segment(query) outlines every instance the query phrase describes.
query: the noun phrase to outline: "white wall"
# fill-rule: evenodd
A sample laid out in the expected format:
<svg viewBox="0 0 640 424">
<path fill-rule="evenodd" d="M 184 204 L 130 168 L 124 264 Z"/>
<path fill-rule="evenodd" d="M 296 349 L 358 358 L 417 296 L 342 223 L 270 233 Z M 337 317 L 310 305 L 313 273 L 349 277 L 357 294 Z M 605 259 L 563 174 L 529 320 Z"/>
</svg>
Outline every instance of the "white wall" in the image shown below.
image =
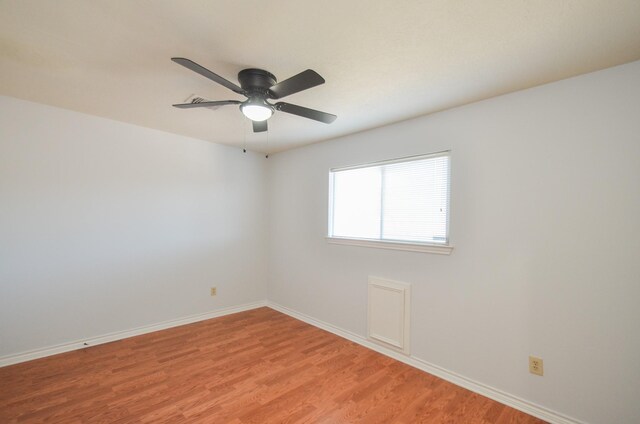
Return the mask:
<svg viewBox="0 0 640 424">
<path fill-rule="evenodd" d="M 420 359 L 572 417 L 592 423 L 640 423 L 640 365 L 640 305 L 640 61 L 634 63 L 495 98 L 467 106 L 271 156 L 269 160 L 271 216 L 268 298 L 282 305 L 360 335 L 366 335 L 366 285 L 369 274 L 412 283 L 412 354 Z M 452 149 L 452 196 L 451 239 L 455 249 L 450 256 L 326 244 L 328 168 Z M 528 374 L 528 354 L 540 355 L 545 361 L 545 377 Z"/>
<path fill-rule="evenodd" d="M 265 299 L 266 245 L 265 159 L 262 155 L 242 154 L 242 150 L 0 96 L 0 356 L 96 336 Z M 209 287 L 216 285 L 219 293 L 215 299 L 209 296 Z"/>
</svg>

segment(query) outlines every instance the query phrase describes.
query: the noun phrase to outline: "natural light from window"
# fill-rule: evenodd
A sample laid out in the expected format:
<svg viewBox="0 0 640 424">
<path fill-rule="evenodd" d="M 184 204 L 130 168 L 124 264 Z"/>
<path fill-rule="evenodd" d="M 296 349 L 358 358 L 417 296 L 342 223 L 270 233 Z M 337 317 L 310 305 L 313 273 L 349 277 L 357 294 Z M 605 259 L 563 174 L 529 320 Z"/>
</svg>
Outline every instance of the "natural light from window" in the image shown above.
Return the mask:
<svg viewBox="0 0 640 424">
<path fill-rule="evenodd" d="M 449 152 L 395 160 L 347 168 L 330 170 L 329 237 L 396 242 L 436 244 L 448 245 L 449 190 L 449 180 L 450 158 Z"/>
</svg>

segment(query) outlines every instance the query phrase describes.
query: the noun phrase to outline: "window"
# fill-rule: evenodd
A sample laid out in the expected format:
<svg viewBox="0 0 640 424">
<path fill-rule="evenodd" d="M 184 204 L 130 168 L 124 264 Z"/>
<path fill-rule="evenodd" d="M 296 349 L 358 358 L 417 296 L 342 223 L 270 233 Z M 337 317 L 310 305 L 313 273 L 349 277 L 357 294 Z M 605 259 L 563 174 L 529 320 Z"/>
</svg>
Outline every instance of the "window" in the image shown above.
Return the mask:
<svg viewBox="0 0 640 424">
<path fill-rule="evenodd" d="M 330 170 L 329 217 L 329 241 L 340 243 L 434 252 L 439 253 L 450 253 L 451 249 L 448 244 L 450 153 L 446 152 Z"/>
</svg>

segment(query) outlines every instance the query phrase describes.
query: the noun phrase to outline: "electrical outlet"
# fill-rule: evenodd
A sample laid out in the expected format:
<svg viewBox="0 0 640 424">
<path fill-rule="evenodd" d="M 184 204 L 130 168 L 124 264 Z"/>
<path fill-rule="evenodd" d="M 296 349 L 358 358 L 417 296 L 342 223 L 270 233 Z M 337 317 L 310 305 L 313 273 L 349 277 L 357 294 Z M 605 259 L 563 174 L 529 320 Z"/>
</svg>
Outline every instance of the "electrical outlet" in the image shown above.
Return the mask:
<svg viewBox="0 0 640 424">
<path fill-rule="evenodd" d="M 529 356 L 529 372 L 536 375 L 543 376 L 544 370 L 543 363 L 543 359 L 537 357 L 531 356 Z"/>
<path fill-rule="evenodd" d="M 216 296 L 217 294 L 217 289 L 216 287 L 212 287 L 210 291 L 210 295 L 212 296 Z"/>
</svg>

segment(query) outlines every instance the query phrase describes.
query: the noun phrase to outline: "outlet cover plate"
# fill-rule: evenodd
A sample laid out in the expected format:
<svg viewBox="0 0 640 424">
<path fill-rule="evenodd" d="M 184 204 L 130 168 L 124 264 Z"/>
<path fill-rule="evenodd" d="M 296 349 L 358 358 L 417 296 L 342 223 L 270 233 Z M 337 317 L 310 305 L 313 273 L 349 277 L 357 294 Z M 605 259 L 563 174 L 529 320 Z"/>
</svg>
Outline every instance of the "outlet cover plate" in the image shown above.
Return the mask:
<svg viewBox="0 0 640 424">
<path fill-rule="evenodd" d="M 536 375 L 543 376 L 544 372 L 543 359 L 538 357 L 533 356 L 529 356 L 529 372 Z"/>
</svg>

